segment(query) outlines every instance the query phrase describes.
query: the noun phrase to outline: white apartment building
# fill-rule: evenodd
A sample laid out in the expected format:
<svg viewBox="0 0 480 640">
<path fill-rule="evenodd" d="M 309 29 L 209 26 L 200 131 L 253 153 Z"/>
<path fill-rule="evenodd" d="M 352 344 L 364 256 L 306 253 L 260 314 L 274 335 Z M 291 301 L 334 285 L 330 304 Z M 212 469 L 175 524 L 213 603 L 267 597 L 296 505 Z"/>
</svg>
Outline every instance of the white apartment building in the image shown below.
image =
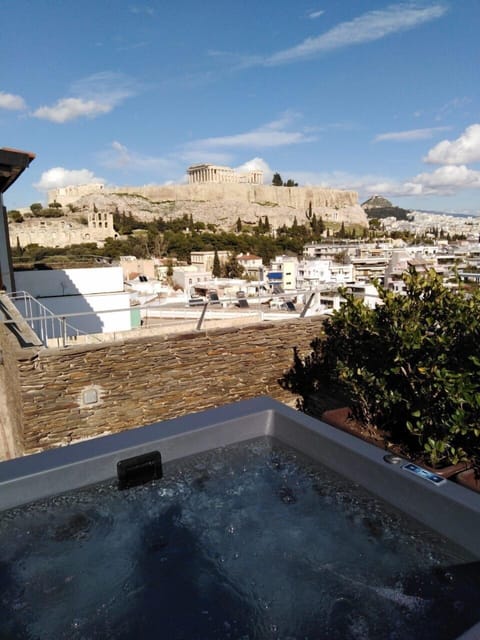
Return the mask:
<svg viewBox="0 0 480 640">
<path fill-rule="evenodd" d="M 174 286 L 181 288 L 186 293 L 190 295 L 193 293 L 197 284 L 210 280 L 212 276 L 211 271 L 207 271 L 196 265 L 186 265 L 188 266 L 177 267 L 173 267 L 173 274 L 172 278 Z"/>
<path fill-rule="evenodd" d="M 238 254 L 237 259 L 238 263 L 243 267 L 245 276 L 257 278 L 258 279 L 261 275 L 263 278 L 263 267 L 262 258 L 258 256 L 251 254 Z"/>
<path fill-rule="evenodd" d="M 298 266 L 297 277 L 297 288 L 302 289 L 313 290 L 320 286 L 327 284 L 342 285 L 354 281 L 354 268 L 351 263 L 343 264 L 330 260 L 312 259 L 301 261 Z"/>
<path fill-rule="evenodd" d="M 268 283 L 274 292 L 289 291 L 296 289 L 296 285 L 298 265 L 298 258 L 290 256 L 276 256 L 267 269 L 266 278 Z"/>
</svg>

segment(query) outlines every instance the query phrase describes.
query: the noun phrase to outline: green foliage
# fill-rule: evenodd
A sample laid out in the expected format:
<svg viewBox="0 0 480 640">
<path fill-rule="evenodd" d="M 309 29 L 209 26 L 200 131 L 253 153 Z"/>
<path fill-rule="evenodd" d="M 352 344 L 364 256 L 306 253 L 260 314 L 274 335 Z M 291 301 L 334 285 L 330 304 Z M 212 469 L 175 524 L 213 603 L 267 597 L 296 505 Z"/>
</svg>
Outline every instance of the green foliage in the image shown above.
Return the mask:
<svg viewBox="0 0 480 640">
<path fill-rule="evenodd" d="M 30 206 L 32 213 L 36 214 L 43 209 L 43 205 L 40 203 L 32 203 Z"/>
<path fill-rule="evenodd" d="M 16 210 L 10 210 L 7 215 L 9 219 L 13 221 L 13 222 L 20 223 L 24 221 L 24 219 L 20 211 Z"/>
<path fill-rule="evenodd" d="M 48 207 L 54 209 L 61 209 L 62 207 L 62 205 L 56 201 L 51 202 L 53 203 L 49 203 Z"/>
<path fill-rule="evenodd" d="M 298 187 L 298 183 L 296 182 L 292 179 L 288 179 L 284 184 L 284 186 L 289 187 Z"/>
<path fill-rule="evenodd" d="M 235 254 L 230 254 L 228 260 L 224 265 L 223 270 L 224 277 L 229 278 L 241 278 L 244 270 L 243 266 L 239 264 Z"/>
<path fill-rule="evenodd" d="M 35 217 L 56 218 L 65 216 L 61 207 L 52 207 L 48 207 L 34 212 Z"/>
<path fill-rule="evenodd" d="M 381 219 L 389 217 L 394 217 L 399 220 L 407 220 L 407 215 L 409 211 L 399 207 L 393 206 L 386 206 L 382 207 L 375 207 L 367 210 L 367 215 L 368 217 L 372 216 L 378 219 Z"/>
<path fill-rule="evenodd" d="M 277 172 L 273 174 L 272 183 L 273 186 L 283 186 L 283 181 L 280 174 Z"/>
<path fill-rule="evenodd" d="M 212 270 L 212 275 L 215 277 L 220 277 L 221 275 L 221 267 L 219 258 L 217 250 L 215 250 L 214 253 L 213 263 Z"/>
<path fill-rule="evenodd" d="M 480 453 L 480 358 L 476 356 L 480 337 L 480 292 L 469 295 L 447 288 L 434 271 L 422 276 L 411 269 L 405 276 L 406 295 L 395 294 L 377 285 L 382 304 L 373 309 L 366 307 L 362 301 L 343 291 L 347 302 L 324 324 L 325 338 L 312 341 L 312 351 L 304 360 L 295 352 L 293 366 L 281 380 L 282 386 L 302 396 L 301 408 L 308 411 L 310 396 L 318 392 L 340 393 L 348 398 L 354 416 L 366 425 L 376 426 L 389 433 L 392 441 L 398 443 L 411 457 L 421 457 L 433 466 L 468 459 L 478 460 Z"/>
</svg>

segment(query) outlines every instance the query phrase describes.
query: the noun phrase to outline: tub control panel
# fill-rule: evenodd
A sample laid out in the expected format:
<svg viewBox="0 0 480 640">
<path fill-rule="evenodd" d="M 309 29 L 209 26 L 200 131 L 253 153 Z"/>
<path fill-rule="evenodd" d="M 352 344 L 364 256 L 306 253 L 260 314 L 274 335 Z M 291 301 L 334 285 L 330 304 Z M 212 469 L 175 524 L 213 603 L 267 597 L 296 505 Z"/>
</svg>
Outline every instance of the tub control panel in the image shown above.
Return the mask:
<svg viewBox="0 0 480 640">
<path fill-rule="evenodd" d="M 436 485 L 442 484 L 447 481 L 445 478 L 428 470 L 418 466 L 418 465 L 411 463 L 407 463 L 402 466 L 402 470 L 403 469 L 412 473 Z"/>
</svg>

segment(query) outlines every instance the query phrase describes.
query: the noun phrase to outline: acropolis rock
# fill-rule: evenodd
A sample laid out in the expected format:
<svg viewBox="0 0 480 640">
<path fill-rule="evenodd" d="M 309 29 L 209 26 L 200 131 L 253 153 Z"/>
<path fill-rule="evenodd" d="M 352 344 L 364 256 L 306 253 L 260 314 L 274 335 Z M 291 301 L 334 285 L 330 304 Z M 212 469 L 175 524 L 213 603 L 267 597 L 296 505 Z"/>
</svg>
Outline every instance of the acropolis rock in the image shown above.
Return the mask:
<svg viewBox="0 0 480 640">
<path fill-rule="evenodd" d="M 121 211 L 146 221 L 161 217 L 168 220 L 191 214 L 196 222 L 212 223 L 225 230 L 233 229 L 238 217 L 246 224 L 256 224 L 261 217 L 267 216 L 271 225 L 275 228 L 285 224 L 290 227 L 295 217 L 300 225 L 306 220 L 306 214 L 310 211 L 327 222 L 332 222 L 368 226 L 366 214 L 359 204 L 357 192 L 318 187 L 290 187 L 243 183 L 206 183 L 158 186 L 160 185 L 109 187 L 94 184 L 89 194 L 87 185 L 65 187 L 48 192 L 48 202 L 56 201 L 62 205 L 73 204 L 81 208 L 95 207 L 100 211 Z"/>
</svg>

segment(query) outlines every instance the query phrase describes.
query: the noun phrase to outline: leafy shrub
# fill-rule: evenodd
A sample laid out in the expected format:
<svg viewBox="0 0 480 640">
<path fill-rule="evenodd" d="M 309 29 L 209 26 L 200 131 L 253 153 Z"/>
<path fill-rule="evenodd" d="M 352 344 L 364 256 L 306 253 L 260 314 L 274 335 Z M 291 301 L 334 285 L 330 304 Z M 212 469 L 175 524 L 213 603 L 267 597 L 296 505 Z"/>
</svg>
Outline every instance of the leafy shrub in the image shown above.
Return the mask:
<svg viewBox="0 0 480 640">
<path fill-rule="evenodd" d="M 34 214 L 36 218 L 37 217 L 50 218 L 55 218 L 62 217 L 65 215 L 62 209 L 58 207 L 49 207 L 39 210 L 35 210 Z"/>
<path fill-rule="evenodd" d="M 25 220 L 19 210 L 11 210 L 9 211 L 8 212 L 8 218 L 14 222 L 17 223 L 21 223 Z"/>
<path fill-rule="evenodd" d="M 309 411 L 309 397 L 319 392 L 340 393 L 348 399 L 354 416 L 367 427 L 376 427 L 383 430 L 410 455 L 421 456 L 432 466 L 479 458 L 480 430 L 480 358 L 477 354 L 480 335 L 480 293 L 467 294 L 447 288 L 434 271 L 421 275 L 413 269 L 404 275 L 406 295 L 397 294 L 376 285 L 382 303 L 373 309 L 367 308 L 362 301 L 343 291 L 346 303 L 324 325 L 324 339 L 317 338 L 311 344 L 312 352 L 303 359 L 295 350 L 293 365 L 280 382 L 283 387 L 301 395 L 300 408 Z"/>
</svg>

